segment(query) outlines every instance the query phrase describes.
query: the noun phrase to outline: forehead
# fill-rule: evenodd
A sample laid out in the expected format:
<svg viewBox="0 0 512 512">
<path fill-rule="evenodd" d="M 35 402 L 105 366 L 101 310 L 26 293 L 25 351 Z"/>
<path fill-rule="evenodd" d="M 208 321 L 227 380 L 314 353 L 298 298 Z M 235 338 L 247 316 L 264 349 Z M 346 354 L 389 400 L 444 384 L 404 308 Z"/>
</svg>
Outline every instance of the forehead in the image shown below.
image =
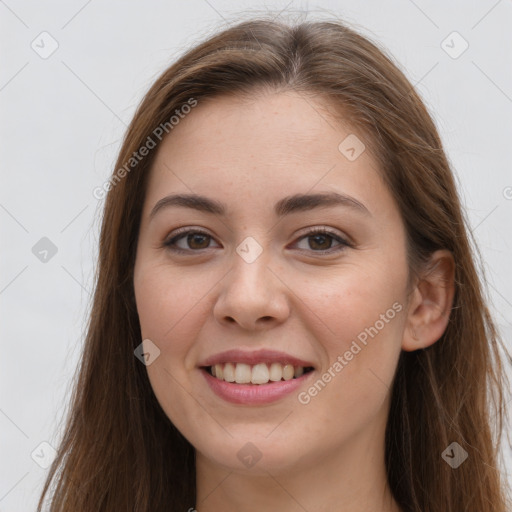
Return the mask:
<svg viewBox="0 0 512 512">
<path fill-rule="evenodd" d="M 323 191 L 333 191 L 357 196 L 372 211 L 390 207 L 391 197 L 381 178 L 377 163 L 368 150 L 364 135 L 332 115 L 332 107 L 322 99 L 293 92 L 256 94 L 252 99 L 230 96 L 217 97 L 201 102 L 173 128 L 171 133 L 162 141 L 152 168 L 147 193 L 148 203 L 154 203 L 164 195 L 175 191 L 213 195 L 227 204 L 235 203 L 241 206 L 249 199 L 273 197 L 273 204 L 286 194 Z"/>
</svg>

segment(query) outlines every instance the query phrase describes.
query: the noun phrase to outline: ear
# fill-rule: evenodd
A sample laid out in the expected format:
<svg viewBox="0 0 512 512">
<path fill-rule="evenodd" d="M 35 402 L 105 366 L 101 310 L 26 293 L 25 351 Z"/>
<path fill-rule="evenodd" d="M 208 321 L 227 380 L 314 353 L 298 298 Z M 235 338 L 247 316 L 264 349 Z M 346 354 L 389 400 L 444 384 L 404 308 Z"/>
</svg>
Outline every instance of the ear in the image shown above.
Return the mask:
<svg viewBox="0 0 512 512">
<path fill-rule="evenodd" d="M 452 253 L 447 250 L 438 250 L 432 254 L 425 270 L 418 279 L 412 292 L 407 312 L 407 316 L 402 343 L 402 349 L 406 351 L 412 351 L 428 347 L 440 339 L 447 326 L 453 302 L 454 292 L 454 281 L 455 265 Z"/>
</svg>

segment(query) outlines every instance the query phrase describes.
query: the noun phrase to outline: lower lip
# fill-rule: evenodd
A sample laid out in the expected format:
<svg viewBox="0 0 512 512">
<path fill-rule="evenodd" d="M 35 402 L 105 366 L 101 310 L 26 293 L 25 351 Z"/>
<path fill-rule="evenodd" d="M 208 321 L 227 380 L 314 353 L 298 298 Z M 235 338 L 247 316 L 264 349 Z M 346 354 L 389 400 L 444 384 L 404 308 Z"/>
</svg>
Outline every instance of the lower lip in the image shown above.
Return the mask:
<svg viewBox="0 0 512 512">
<path fill-rule="evenodd" d="M 297 390 L 315 371 L 310 371 L 300 377 L 285 381 L 270 382 L 266 384 L 244 384 L 230 383 L 212 376 L 206 369 L 200 369 L 212 391 L 223 399 L 234 404 L 253 405 L 272 403 Z"/>
</svg>

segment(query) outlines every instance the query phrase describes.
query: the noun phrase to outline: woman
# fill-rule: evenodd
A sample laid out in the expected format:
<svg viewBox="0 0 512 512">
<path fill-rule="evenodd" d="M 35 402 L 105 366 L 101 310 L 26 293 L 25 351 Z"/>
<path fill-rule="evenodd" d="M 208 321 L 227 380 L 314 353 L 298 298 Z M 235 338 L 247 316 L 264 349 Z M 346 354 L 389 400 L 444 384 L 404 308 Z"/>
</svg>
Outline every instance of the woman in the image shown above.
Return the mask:
<svg viewBox="0 0 512 512">
<path fill-rule="evenodd" d="M 485 303 L 452 173 L 434 124 L 413 87 L 381 49 L 339 22 L 306 23 L 295 26 L 255 19 L 225 30 L 193 49 L 161 75 L 143 99 L 128 130 L 112 178 L 101 190 L 107 193 L 101 236 L 97 284 L 84 352 L 65 435 L 43 491 L 39 508 L 53 478 L 57 478 L 51 511 L 131 510 L 144 511 L 186 511 L 319 510 L 431 512 L 506 510 L 506 490 L 496 467 L 504 400 L 498 335 Z"/>
</svg>

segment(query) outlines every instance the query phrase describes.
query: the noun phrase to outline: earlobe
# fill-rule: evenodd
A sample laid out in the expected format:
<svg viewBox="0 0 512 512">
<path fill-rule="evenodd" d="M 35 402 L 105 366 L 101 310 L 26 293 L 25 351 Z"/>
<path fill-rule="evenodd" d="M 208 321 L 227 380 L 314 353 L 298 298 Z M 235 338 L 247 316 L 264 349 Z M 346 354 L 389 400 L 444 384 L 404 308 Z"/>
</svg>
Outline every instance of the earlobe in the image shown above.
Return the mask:
<svg viewBox="0 0 512 512">
<path fill-rule="evenodd" d="M 428 266 L 419 278 L 410 300 L 402 343 L 402 349 L 406 351 L 412 351 L 428 347 L 440 339 L 447 327 L 453 303 L 455 288 L 454 278 L 455 270 L 455 264 L 452 253 L 447 250 L 438 250 L 432 254 Z"/>
</svg>

